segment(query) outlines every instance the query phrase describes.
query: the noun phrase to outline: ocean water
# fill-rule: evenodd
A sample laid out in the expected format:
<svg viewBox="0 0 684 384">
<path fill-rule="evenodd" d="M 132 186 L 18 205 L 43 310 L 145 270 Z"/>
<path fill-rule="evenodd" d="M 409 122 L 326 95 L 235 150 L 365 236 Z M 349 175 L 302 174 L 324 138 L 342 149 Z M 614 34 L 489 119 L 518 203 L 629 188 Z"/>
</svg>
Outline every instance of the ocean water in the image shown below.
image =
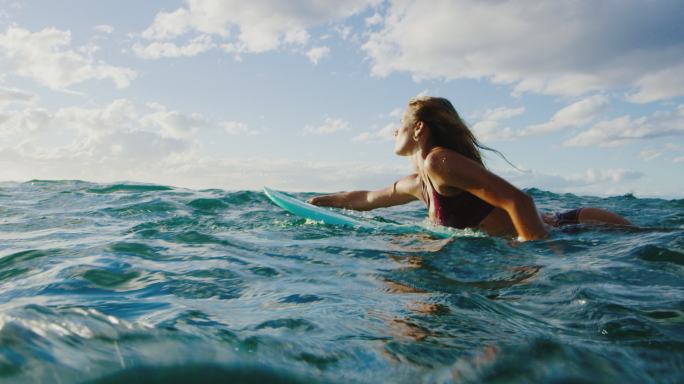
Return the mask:
<svg viewBox="0 0 684 384">
<path fill-rule="evenodd" d="M 523 382 L 672 383 L 684 381 L 684 200 L 642 199 L 630 195 L 610 198 L 584 197 L 529 190 L 543 212 L 585 206 L 598 206 L 616 211 L 642 227 L 633 231 L 581 226 L 556 230 L 548 240 L 524 243 L 463 231 L 450 240 L 377 231 L 361 231 L 306 222 L 274 206 L 261 192 L 187 189 L 137 184 L 99 184 L 76 181 L 34 181 L 23 183 L 0 183 L 0 383 L 78 383 L 191 382 L 376 383 Z M 416 203 L 359 214 L 369 218 L 414 223 L 423 222 L 426 209 Z"/>
</svg>

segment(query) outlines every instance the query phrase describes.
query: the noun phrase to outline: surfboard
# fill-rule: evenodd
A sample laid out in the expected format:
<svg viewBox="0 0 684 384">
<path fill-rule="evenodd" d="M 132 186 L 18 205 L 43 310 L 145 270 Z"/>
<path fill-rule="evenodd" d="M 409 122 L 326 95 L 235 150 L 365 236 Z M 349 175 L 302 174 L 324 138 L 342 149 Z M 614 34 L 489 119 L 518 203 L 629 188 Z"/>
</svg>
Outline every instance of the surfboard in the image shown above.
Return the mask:
<svg viewBox="0 0 684 384">
<path fill-rule="evenodd" d="M 274 190 L 265 186 L 263 190 L 266 196 L 275 204 L 281 208 L 297 216 L 330 225 L 337 225 L 355 228 L 385 230 L 397 233 L 425 233 L 438 238 L 447 238 L 453 236 L 455 233 L 447 229 L 442 230 L 427 228 L 418 225 L 385 223 L 368 219 L 358 218 L 325 208 L 306 203 L 282 192 Z"/>
</svg>

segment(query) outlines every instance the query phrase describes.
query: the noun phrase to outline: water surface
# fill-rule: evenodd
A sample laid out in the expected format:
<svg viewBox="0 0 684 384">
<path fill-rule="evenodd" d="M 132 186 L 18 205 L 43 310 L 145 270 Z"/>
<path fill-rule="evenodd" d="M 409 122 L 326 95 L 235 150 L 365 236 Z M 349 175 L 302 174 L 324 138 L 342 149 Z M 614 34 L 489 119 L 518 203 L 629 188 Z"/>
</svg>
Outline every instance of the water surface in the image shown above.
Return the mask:
<svg viewBox="0 0 684 384">
<path fill-rule="evenodd" d="M 530 190 L 541 210 L 552 211 L 583 206 L 598 206 L 616 211 L 644 228 L 628 231 L 596 227 L 567 227 L 547 240 L 518 244 L 508 239 L 487 237 L 473 232 L 460 232 L 451 240 L 327 226 L 304 221 L 277 208 L 260 192 L 186 189 L 140 184 L 97 184 L 78 181 L 33 181 L 25 183 L 0 183 L 0 381 L 11 383 L 58 382 L 223 382 L 230 379 L 243 382 L 404 382 L 681 382 L 684 375 L 684 200 L 642 199 L 630 195 L 610 198 L 583 197 Z M 409 223 L 422 223 L 426 209 L 416 203 L 361 214 L 366 217 Z M 313 194 L 295 194 L 302 199 Z"/>
</svg>

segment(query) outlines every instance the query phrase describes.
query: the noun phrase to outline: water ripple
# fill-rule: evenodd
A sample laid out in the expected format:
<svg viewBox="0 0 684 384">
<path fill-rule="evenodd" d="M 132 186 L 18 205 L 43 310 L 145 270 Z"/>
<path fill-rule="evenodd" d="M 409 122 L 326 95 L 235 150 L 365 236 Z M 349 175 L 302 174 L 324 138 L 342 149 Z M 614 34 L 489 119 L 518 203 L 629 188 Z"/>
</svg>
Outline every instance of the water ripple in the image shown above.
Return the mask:
<svg viewBox="0 0 684 384">
<path fill-rule="evenodd" d="M 600 198 L 528 190 L 545 212 L 596 204 L 626 215 L 642 227 L 630 231 L 580 226 L 554 231 L 549 240 L 520 244 L 463 230 L 451 240 L 327 226 L 294 217 L 271 204 L 261 193 L 247 191 L 193 190 L 137 183 L 98 184 L 79 181 L 33 181 L 0 185 L 0 382 L 66 382 L 287 382 L 678 382 L 684 373 L 684 200 L 641 199 L 631 195 Z M 359 214 L 389 222 L 422 222 L 426 212 L 419 203 Z"/>
</svg>

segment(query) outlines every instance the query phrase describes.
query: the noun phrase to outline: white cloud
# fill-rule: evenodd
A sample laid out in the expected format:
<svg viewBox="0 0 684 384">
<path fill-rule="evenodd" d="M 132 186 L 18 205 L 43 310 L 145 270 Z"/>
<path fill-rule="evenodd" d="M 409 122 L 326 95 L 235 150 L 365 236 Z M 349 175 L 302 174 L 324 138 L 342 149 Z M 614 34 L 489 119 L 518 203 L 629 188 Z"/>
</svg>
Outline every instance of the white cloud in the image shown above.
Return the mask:
<svg viewBox="0 0 684 384">
<path fill-rule="evenodd" d="M 156 15 L 152 25 L 142 32 L 142 37 L 149 39 L 167 39 L 176 37 L 185 33 L 190 29 L 193 17 L 191 13 L 185 8 L 180 8 L 172 12 L 161 12 Z M 229 33 L 220 28 L 216 29 L 206 20 L 203 33 L 216 33 L 224 35 Z"/>
<path fill-rule="evenodd" d="M 27 107 L 22 110 L 0 111 L 0 135 L 16 138 L 25 143 L 45 143 L 47 148 L 54 146 L 59 147 L 59 143 L 46 140 L 53 135 L 62 135 L 67 143 L 88 142 L 95 143 L 103 141 L 105 137 L 123 137 L 134 132 L 145 132 L 164 142 L 184 143 L 188 145 L 194 143 L 196 133 L 201 130 L 212 131 L 223 129 L 230 124 L 240 124 L 236 122 L 212 122 L 197 112 L 188 114 L 168 109 L 159 103 L 149 103 L 144 107 L 123 99 L 118 99 L 106 105 L 94 107 L 83 107 L 77 106 L 60 108 L 53 112 L 37 107 Z M 12 140 L 6 140 L 7 145 L 11 146 Z"/>
<path fill-rule="evenodd" d="M 415 98 L 419 98 L 423 97 L 428 96 L 430 92 L 428 91 L 430 90 L 426 89 L 418 93 L 415 97 Z"/>
<path fill-rule="evenodd" d="M 347 26 L 340 26 L 335 29 L 338 33 L 341 39 L 343 40 L 347 40 L 351 34 L 352 30 L 351 27 Z"/>
<path fill-rule="evenodd" d="M 319 126 L 308 125 L 304 127 L 303 132 L 306 135 L 319 135 L 330 134 L 344 130 L 348 129 L 348 122 L 340 118 L 336 118 L 326 117 L 323 124 Z"/>
<path fill-rule="evenodd" d="M 53 89 L 62 89 L 74 84 L 93 79 L 103 80 L 108 78 L 119 88 L 127 87 L 136 76 L 136 72 L 131 69 L 109 65 L 93 58 L 90 54 L 95 50 L 91 47 L 84 49 L 85 54 L 70 49 L 71 39 L 71 32 L 51 28 L 47 28 L 34 33 L 22 28 L 10 26 L 4 34 L 0 34 L 0 55 L 15 74 L 33 79 L 39 83 Z"/>
<path fill-rule="evenodd" d="M 636 82 L 637 90 L 632 93 L 627 95 L 627 100 L 636 103 L 646 103 L 655 101 L 671 99 L 682 95 L 682 91 L 684 88 L 684 62 L 680 65 L 666 68 L 646 74 Z"/>
<path fill-rule="evenodd" d="M 50 116 L 47 111 L 39 108 L 30 108 L 19 111 L 0 112 L 0 137 L 4 138 L 19 134 L 28 134 L 44 128 L 50 119 Z M 25 137 L 17 137 L 18 140 L 25 140 Z M 8 144 L 11 141 L 7 140 Z"/>
<path fill-rule="evenodd" d="M 71 107 L 51 111 L 32 107 L 10 113 L 0 112 L 0 176 L 0 180 L 57 179 L 79 179 L 104 182 L 130 180 L 198 188 L 217 187 L 229 189 L 257 189 L 264 185 L 291 190 L 328 191 L 357 187 L 378 188 L 387 185 L 409 170 L 404 166 L 399 167 L 355 162 L 320 162 L 257 158 L 219 158 L 202 154 L 195 140 L 198 130 L 220 128 L 235 134 L 254 132 L 243 123 L 237 122 L 213 123 L 196 114 L 187 115 L 167 108 L 157 103 L 140 106 L 125 100 L 117 100 L 109 104 L 95 107 Z"/>
<path fill-rule="evenodd" d="M 479 140 L 484 142 L 496 140 L 508 140 L 516 136 L 512 129 L 509 127 L 502 127 L 499 122 L 522 114 L 526 111 L 524 107 L 508 108 L 510 107 L 498 107 L 500 108 L 490 109 L 484 112 L 483 117 L 472 126 L 471 129 Z"/>
<path fill-rule="evenodd" d="M 262 185 L 265 175 L 279 186 L 295 189 L 304 186 L 314 189 L 332 185 L 340 187 L 348 181 L 378 179 L 376 173 L 390 170 L 386 167 L 364 169 L 362 164 L 315 163 L 300 161 L 253 159 L 224 159 L 203 155 L 197 137 L 200 131 L 222 129 L 237 134 L 254 134 L 245 124 L 236 122 L 213 122 L 199 114 L 188 114 L 172 110 L 159 103 L 136 104 L 127 100 L 122 99 L 100 106 L 60 108 L 54 111 L 28 106 L 21 110 L 0 111 L 0 180 L 24 180 L 36 178 L 53 179 L 82 179 L 92 181 L 105 181 L 130 180 L 200 188 L 219 187 L 231 189 L 256 188 Z M 344 175 L 344 169 L 358 171 L 357 175 Z M 330 182 L 333 173 L 338 180 Z M 388 172 L 391 177 L 397 172 Z"/>
<path fill-rule="evenodd" d="M 639 152 L 639 158 L 645 161 L 650 161 L 661 156 L 663 154 L 660 150 L 656 149 L 645 149 Z"/>
<path fill-rule="evenodd" d="M 681 157 L 674 158 L 672 161 L 675 163 L 683 163 L 684 161 L 684 156 L 679 156 Z"/>
<path fill-rule="evenodd" d="M 306 54 L 310 61 L 314 64 L 318 64 L 319 60 L 321 60 L 321 59 L 329 56 L 330 50 L 327 46 L 321 46 L 319 47 L 314 47 L 309 50 Z"/>
<path fill-rule="evenodd" d="M 394 141 L 395 138 L 394 133 L 398 127 L 398 123 L 389 123 L 379 130 L 363 132 L 352 138 L 353 141 L 358 142 L 369 142 L 390 141 Z"/>
<path fill-rule="evenodd" d="M 111 26 L 106 24 L 102 24 L 94 27 L 92 28 L 97 32 L 103 33 L 107 34 L 110 34 L 114 32 L 114 28 Z"/>
<path fill-rule="evenodd" d="M 382 0 L 351 0 L 331 2 L 323 2 L 315 0 L 308 0 L 295 3 L 276 0 L 262 0 L 246 2 L 235 0 L 188 0 L 185 6 L 174 11 L 158 13 L 152 25 L 141 34 L 144 38 L 157 40 L 172 39 L 191 32 L 217 35 L 224 39 L 232 38 L 226 45 L 242 52 L 259 53 L 277 49 L 289 45 L 306 45 L 309 39 L 308 29 L 321 24 L 342 19 L 360 12 L 371 6 L 380 4 Z"/>
<path fill-rule="evenodd" d="M 374 13 L 372 16 L 365 19 L 365 24 L 368 26 L 373 26 L 381 24 L 383 20 L 383 17 L 378 13 Z"/>
<path fill-rule="evenodd" d="M 517 136 L 510 127 L 505 126 L 501 126 L 498 120 L 482 120 L 474 124 L 471 129 L 475 135 L 480 141 L 484 142 L 500 140 L 509 140 Z"/>
<path fill-rule="evenodd" d="M 490 109 L 484 112 L 484 120 L 500 120 L 507 119 L 523 114 L 525 111 L 525 107 L 518 107 L 514 108 L 504 107 L 498 107 L 500 108 Z"/>
<path fill-rule="evenodd" d="M 45 121 L 41 122 L 42 131 L 49 131 L 50 129 L 61 130 L 66 130 L 74 132 L 80 137 L 90 140 L 114 133 L 118 131 L 134 130 L 138 125 L 138 120 L 141 116 L 134 104 L 127 100 L 123 99 L 118 99 L 105 106 L 88 108 L 80 107 L 72 107 L 60 108 L 56 112 L 47 114 Z"/>
<path fill-rule="evenodd" d="M 54 111 L 28 106 L 20 110 L 0 111 L 0 180 L 23 180 L 35 178 L 54 178 L 82 179 L 98 181 L 133 180 L 152 182 L 163 182 L 175 185 L 196 182 L 208 186 L 216 179 L 196 178 L 190 173 L 178 177 L 175 172 L 185 166 L 194 169 L 203 167 L 202 163 L 191 165 L 182 163 L 181 159 L 196 159 L 198 150 L 197 134 L 202 130 L 215 131 L 231 124 L 245 126 L 235 122 L 213 122 L 198 114 L 187 114 L 171 110 L 158 103 L 152 103 L 142 106 L 121 98 L 103 106 L 60 108 Z M 212 169 L 204 169 L 208 174 Z"/>
<path fill-rule="evenodd" d="M 128 101 L 121 99 L 104 106 L 84 108 L 80 107 L 61 108 L 53 112 L 44 109 L 32 107 L 9 113 L 10 119 L 3 119 L 4 112 L 0 114 L 0 135 L 6 138 L 0 145 L 0 163 L 4 164 L 0 171 L 0 179 L 21 179 L 38 177 L 55 178 L 80 178 L 94 180 L 106 178 L 136 177 L 144 174 L 142 169 L 160 163 L 168 156 L 190 150 L 195 144 L 191 137 L 176 137 L 166 134 L 172 121 L 155 118 L 155 113 L 140 108 Z"/>
<path fill-rule="evenodd" d="M 170 111 L 164 110 L 147 114 L 141 118 L 141 125 L 148 127 L 158 127 L 158 133 L 163 137 L 169 137 L 183 139 L 191 139 L 199 129 L 211 126 L 211 123 L 205 119 L 202 115 L 195 113 L 189 114 L 183 114 L 177 111 Z"/>
<path fill-rule="evenodd" d="M 139 43 L 134 44 L 132 48 L 135 54 L 140 57 L 146 59 L 158 59 L 164 57 L 186 57 L 195 56 L 208 50 L 214 47 L 211 37 L 206 35 L 202 35 L 190 40 L 185 46 L 179 46 L 170 42 L 153 42 L 146 46 Z"/>
<path fill-rule="evenodd" d="M 597 169 L 590 168 L 585 171 L 584 175 L 577 178 L 575 180 L 583 181 L 588 184 L 608 182 L 617 183 L 628 180 L 637 180 L 645 175 L 641 172 L 622 169 L 596 170 Z"/>
<path fill-rule="evenodd" d="M 22 8 L 22 7 L 21 3 L 17 2 L 11 2 L 4 0 L 0 2 L 2 6 L 2 8 L 0 8 L 0 20 L 5 19 L 9 20 L 12 19 L 12 14 L 8 11 L 13 10 L 18 10 Z"/>
<path fill-rule="evenodd" d="M 523 173 L 507 170 L 495 171 L 515 185 L 521 188 L 537 188 L 558 193 L 568 193 L 585 194 L 601 196 L 620 195 L 637 191 L 640 184 L 636 182 L 646 176 L 641 172 L 622 169 L 601 169 L 589 168 L 580 172 L 567 175 L 552 174 L 534 171 L 528 171 Z M 652 194 L 649 190 L 644 192 Z"/>
<path fill-rule="evenodd" d="M 21 90 L 14 88 L 8 88 L 0 86 L 0 107 L 4 106 L 11 103 L 28 103 L 37 100 L 37 96 L 31 93 Z"/>
<path fill-rule="evenodd" d="M 636 102 L 656 101 L 684 95 L 684 30 L 681 26 L 681 16 L 684 4 L 678 1 L 645 2 L 637 0 L 622 1 L 619 8 L 612 3 L 598 3 L 588 0 L 565 2 L 540 2 L 533 0 L 484 2 L 475 0 L 394 0 L 386 10 L 382 29 L 371 33 L 363 48 L 372 62 L 372 74 L 383 76 L 396 72 L 410 72 L 417 80 L 437 78 L 456 79 L 462 78 L 477 79 L 484 78 L 498 84 L 511 84 L 516 92 L 536 92 L 548 94 L 577 96 L 593 91 L 629 89 L 629 99 Z"/>
<path fill-rule="evenodd" d="M 659 111 L 647 117 L 632 118 L 628 116 L 624 116 L 609 120 L 600 121 L 591 127 L 565 142 L 564 145 L 569 146 L 582 146 L 597 145 L 605 147 L 621 145 L 631 141 L 669 136 L 679 136 L 684 135 L 684 105 L 680 105 L 676 110 L 668 111 Z"/>
<path fill-rule="evenodd" d="M 389 117 L 400 119 L 402 116 L 404 112 L 405 111 L 401 108 L 396 108 L 391 111 L 388 114 Z"/>
<path fill-rule="evenodd" d="M 400 125 L 400 120 L 404 113 L 404 109 L 400 108 L 395 108 L 386 114 L 382 114 L 378 117 L 385 118 L 389 118 L 390 121 L 380 128 L 377 127 L 377 125 L 373 125 L 369 131 L 362 132 L 352 138 L 352 141 L 357 142 L 371 143 L 393 141 L 395 140 L 395 132 Z"/>
<path fill-rule="evenodd" d="M 578 127 L 587 124 L 603 114 L 609 109 L 609 102 L 607 97 L 600 95 L 595 95 L 576 102 L 558 111 L 548 122 L 531 126 L 525 129 L 521 133 L 522 136 L 537 134 L 543 134 L 553 132 L 570 127 Z"/>
<path fill-rule="evenodd" d="M 220 126 L 227 134 L 232 135 L 255 135 L 260 133 L 256 130 L 251 129 L 248 125 L 242 122 L 231 121 L 227 122 L 220 123 Z"/>
<path fill-rule="evenodd" d="M 167 169 L 162 171 L 156 179 L 169 178 L 165 183 L 199 188 L 218 187 L 234 190 L 239 189 L 261 189 L 264 185 L 290 191 L 311 191 L 328 192 L 355 189 L 375 189 L 389 186 L 397 179 L 410 173 L 410 168 L 406 165 L 399 166 L 372 164 L 360 162 L 338 162 L 291 160 L 259 157 L 238 159 L 230 158 L 215 158 L 203 156 L 195 152 L 188 152 L 169 159 L 165 165 Z"/>
</svg>

